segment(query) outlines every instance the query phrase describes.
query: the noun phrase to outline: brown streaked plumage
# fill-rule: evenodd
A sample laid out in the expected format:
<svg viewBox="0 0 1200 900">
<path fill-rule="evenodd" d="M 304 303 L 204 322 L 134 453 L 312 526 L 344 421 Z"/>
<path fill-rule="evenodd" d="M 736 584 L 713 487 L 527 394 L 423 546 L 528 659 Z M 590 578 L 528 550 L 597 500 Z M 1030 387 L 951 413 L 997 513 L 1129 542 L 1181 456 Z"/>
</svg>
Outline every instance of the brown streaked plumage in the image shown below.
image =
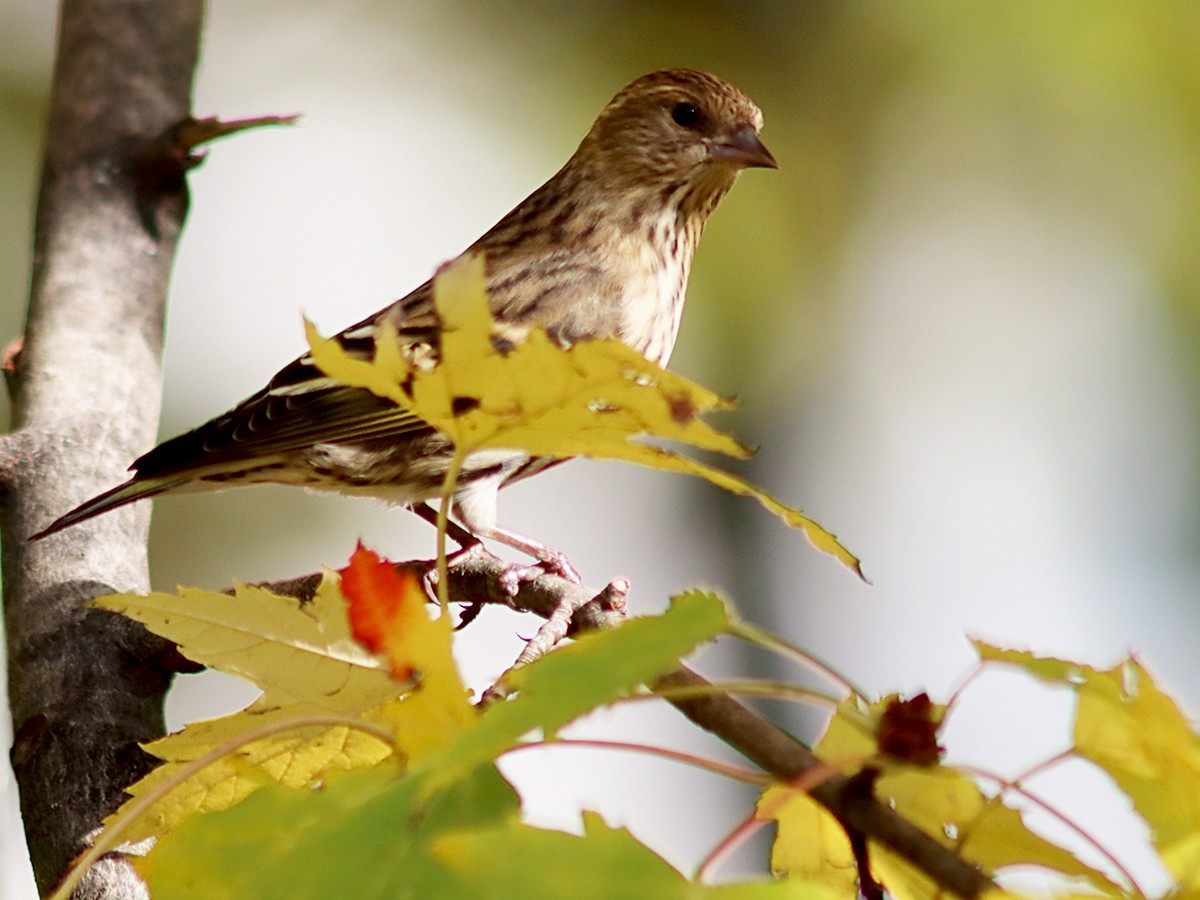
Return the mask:
<svg viewBox="0 0 1200 900">
<path fill-rule="evenodd" d="M 484 253 L 490 307 L 498 322 L 543 327 L 564 341 L 616 337 L 665 366 L 676 341 L 692 257 L 708 217 L 745 166 L 775 167 L 775 161 L 757 137 L 763 120 L 757 106 L 732 85 L 702 71 L 675 69 L 651 73 L 629 84 L 605 107 L 567 164 L 465 251 Z M 412 507 L 427 516 L 424 502 L 438 493 L 449 457 L 447 441 L 419 419 L 366 391 L 337 385 L 302 356 L 279 372 L 267 386 L 229 412 L 164 443 L 135 461 L 128 481 L 69 512 L 34 537 L 39 538 L 116 507 L 157 494 L 211 490 L 250 483 L 282 483 L 377 497 Z M 482 451 L 467 458 L 455 497 L 455 515 L 475 536 L 495 538 L 527 553 L 560 572 L 577 578 L 561 553 L 496 526 L 497 489 L 553 463 L 510 450 Z M 438 328 L 430 282 L 337 336 L 344 348 L 369 358 L 380 322 L 391 322 L 407 344 L 436 346 Z"/>
</svg>

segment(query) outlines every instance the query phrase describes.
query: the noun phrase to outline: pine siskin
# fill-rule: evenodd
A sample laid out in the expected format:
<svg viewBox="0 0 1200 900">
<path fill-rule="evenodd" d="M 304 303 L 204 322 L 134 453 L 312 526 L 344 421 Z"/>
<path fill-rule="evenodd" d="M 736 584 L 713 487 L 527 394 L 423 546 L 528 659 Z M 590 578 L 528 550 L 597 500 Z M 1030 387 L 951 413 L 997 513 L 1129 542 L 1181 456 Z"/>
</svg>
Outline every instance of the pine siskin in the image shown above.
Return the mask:
<svg viewBox="0 0 1200 900">
<path fill-rule="evenodd" d="M 490 307 L 497 322 L 541 326 L 564 342 L 616 337 L 665 366 L 676 340 L 692 258 L 707 219 L 744 167 L 776 167 L 775 160 L 758 138 L 763 118 L 757 106 L 734 86 L 702 71 L 672 68 L 634 80 L 610 101 L 565 166 L 465 251 L 483 253 Z M 438 495 L 450 456 L 447 440 L 410 414 L 365 390 L 338 385 L 323 375 L 305 355 L 281 370 L 266 387 L 225 414 L 162 444 L 132 463 L 130 480 L 72 510 L 34 537 L 39 538 L 111 509 L 152 495 L 212 490 L 253 483 L 282 483 L 380 498 L 411 507 L 426 519 L 433 515 L 425 501 Z M 476 452 L 467 459 L 454 498 L 454 514 L 476 538 L 493 538 L 531 555 L 551 570 L 579 580 L 562 553 L 496 525 L 498 488 L 543 469 L 554 462 L 509 450 Z M 429 281 L 388 307 L 338 335 L 343 348 L 370 357 L 380 322 L 389 321 L 407 344 L 436 346 L 438 325 Z M 455 540 L 470 540 L 472 535 L 455 528 Z"/>
</svg>

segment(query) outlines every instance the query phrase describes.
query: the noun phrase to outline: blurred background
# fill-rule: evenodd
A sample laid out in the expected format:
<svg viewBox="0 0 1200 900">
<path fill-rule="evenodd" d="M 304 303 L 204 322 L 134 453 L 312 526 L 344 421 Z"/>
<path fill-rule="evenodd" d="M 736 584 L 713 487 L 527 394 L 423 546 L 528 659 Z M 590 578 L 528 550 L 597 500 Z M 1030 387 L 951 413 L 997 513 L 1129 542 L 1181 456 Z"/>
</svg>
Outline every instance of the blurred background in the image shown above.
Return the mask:
<svg viewBox="0 0 1200 900">
<path fill-rule="evenodd" d="M 715 216 L 698 255 L 675 368 L 741 401 L 721 423 L 761 450 L 742 472 L 835 531 L 861 558 L 874 586 L 862 584 L 754 504 L 702 484 L 609 463 L 574 461 L 503 495 L 500 521 L 566 550 L 589 584 L 629 577 L 635 614 L 662 610 L 670 595 L 695 585 L 723 590 L 746 616 L 822 656 L 870 693 L 927 691 L 944 701 L 973 666 L 968 636 L 1109 667 L 1132 650 L 1190 710 L 1199 709 L 1200 543 L 1200 268 L 1200 7 L 1191 2 L 758 2 L 371 0 L 213 0 L 195 95 L 197 115 L 304 114 L 298 127 L 249 133 L 216 145 L 192 178 L 193 208 L 176 267 L 165 355 L 163 438 L 230 408 L 303 349 L 301 312 L 330 334 L 413 288 L 561 166 L 610 95 L 638 74 L 675 64 L 706 68 L 736 83 L 760 104 L 779 171 L 749 171 Z M 152 540 L 154 586 L 218 587 L 344 565 L 357 539 L 396 559 L 432 555 L 432 529 L 403 512 L 286 489 L 257 488 L 157 502 Z M 752 795 L 708 776 L 627 755 L 566 750 L 506 763 L 538 824 L 575 829 L 581 806 L 626 826 L 686 872 L 748 812 Z M 19 335 L 28 285 L 32 215 L 53 53 L 54 11 L 38 0 L 9 0 L 0 7 L 0 168 L 0 340 Z M 1071 700 L 996 673 L 969 688 L 944 737 L 951 757 L 1011 776 L 1065 746 Z M 1083 824 L 1153 891 L 1166 883 L 1129 808 L 1085 765 L 1068 764 L 1029 783 Z M 493 610 L 464 633 L 459 656 L 472 686 L 482 690 L 514 657 L 537 622 Z M 645 706 L 592 717 L 573 732 L 723 753 L 667 710 Z M 182 678 L 169 706 L 170 726 L 235 709 L 253 693 L 216 675 Z M 11 774 L 4 770 L 0 896 L 33 896 L 19 845 Z M 702 673 L 801 678 L 793 669 L 724 645 L 696 660 Z M 767 845 L 760 840 L 729 864 L 730 874 L 762 873 Z M 770 710 L 811 739 L 821 719 L 781 705 Z"/>
</svg>

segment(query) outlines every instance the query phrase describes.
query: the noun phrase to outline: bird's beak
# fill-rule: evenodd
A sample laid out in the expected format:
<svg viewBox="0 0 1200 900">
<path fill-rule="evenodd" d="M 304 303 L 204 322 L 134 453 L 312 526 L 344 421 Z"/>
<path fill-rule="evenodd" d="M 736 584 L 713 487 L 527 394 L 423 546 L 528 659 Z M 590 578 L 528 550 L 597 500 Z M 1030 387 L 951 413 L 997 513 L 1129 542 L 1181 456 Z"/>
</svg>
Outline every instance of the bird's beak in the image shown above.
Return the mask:
<svg viewBox="0 0 1200 900">
<path fill-rule="evenodd" d="M 778 164 L 768 149 L 764 146 L 754 129 L 749 125 L 743 125 L 729 138 L 713 142 L 709 147 L 709 158 L 713 160 L 748 167 L 778 168 Z"/>
</svg>

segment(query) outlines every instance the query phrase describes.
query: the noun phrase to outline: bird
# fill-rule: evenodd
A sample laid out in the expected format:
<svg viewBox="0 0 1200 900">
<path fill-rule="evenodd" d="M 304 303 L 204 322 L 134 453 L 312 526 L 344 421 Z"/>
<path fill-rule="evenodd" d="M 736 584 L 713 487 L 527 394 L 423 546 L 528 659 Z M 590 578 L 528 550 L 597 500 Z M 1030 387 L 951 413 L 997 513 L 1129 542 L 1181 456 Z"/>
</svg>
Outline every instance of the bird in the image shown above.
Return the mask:
<svg viewBox="0 0 1200 900">
<path fill-rule="evenodd" d="M 520 329 L 538 325 L 564 345 L 591 339 L 616 338 L 665 368 L 677 340 L 693 256 L 708 218 L 746 167 L 778 168 L 759 136 L 764 121 L 759 107 L 732 84 L 699 69 L 675 68 L 645 74 L 620 90 L 605 107 L 564 166 L 463 252 L 482 255 L 489 307 L 496 323 Z M 130 479 L 69 511 L 29 539 L 37 540 L 92 517 L 147 497 L 221 489 L 254 483 L 279 483 L 376 498 L 409 508 L 430 522 L 437 518 L 427 501 L 439 496 L 452 452 L 451 442 L 413 414 L 363 389 L 335 383 L 305 354 L 281 369 L 263 388 L 226 413 L 162 443 L 132 463 Z M 465 547 L 489 538 L 536 559 L 538 568 L 580 581 L 564 553 L 497 524 L 498 489 L 560 462 L 511 450 L 481 450 L 467 457 L 454 490 L 450 537 Z M 344 351 L 370 360 L 382 323 L 390 323 L 409 356 L 437 347 L 439 326 L 431 279 L 387 307 L 335 336 Z"/>
</svg>

